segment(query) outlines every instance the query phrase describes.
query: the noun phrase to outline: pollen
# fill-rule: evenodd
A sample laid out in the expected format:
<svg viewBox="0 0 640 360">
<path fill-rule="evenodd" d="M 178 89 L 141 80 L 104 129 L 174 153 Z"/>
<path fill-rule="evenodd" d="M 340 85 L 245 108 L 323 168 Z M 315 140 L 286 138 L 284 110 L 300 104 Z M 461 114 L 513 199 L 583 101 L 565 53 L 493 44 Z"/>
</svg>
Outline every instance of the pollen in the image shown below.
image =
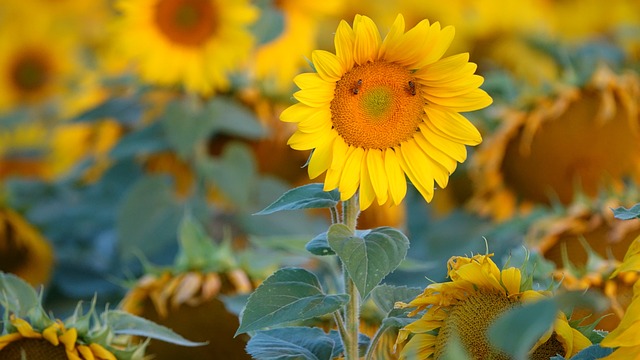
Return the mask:
<svg viewBox="0 0 640 360">
<path fill-rule="evenodd" d="M 420 94 L 420 85 L 413 76 L 411 71 L 405 67 L 398 64 L 382 61 L 376 61 L 356 66 L 346 73 L 336 84 L 334 96 L 330 106 L 333 126 L 348 145 L 369 149 L 385 149 L 394 147 L 407 140 L 412 139 L 416 132 L 419 124 L 423 121 L 425 101 Z"/>
<path fill-rule="evenodd" d="M 448 316 L 438 334 L 435 347 L 435 359 L 440 358 L 444 352 L 449 341 L 455 336 L 459 339 L 466 350 L 474 359 L 510 359 L 507 355 L 491 346 L 486 335 L 489 325 L 501 314 L 518 305 L 499 292 L 480 290 L 466 298 L 452 307 Z"/>
</svg>

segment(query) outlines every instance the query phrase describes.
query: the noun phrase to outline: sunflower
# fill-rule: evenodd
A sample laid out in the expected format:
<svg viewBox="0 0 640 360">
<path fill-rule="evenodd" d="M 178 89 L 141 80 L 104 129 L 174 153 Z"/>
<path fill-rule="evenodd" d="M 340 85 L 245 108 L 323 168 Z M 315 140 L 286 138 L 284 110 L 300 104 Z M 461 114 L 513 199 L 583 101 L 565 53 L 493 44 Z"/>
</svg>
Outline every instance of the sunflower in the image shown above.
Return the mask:
<svg viewBox="0 0 640 360">
<path fill-rule="evenodd" d="M 343 20 L 337 28 L 335 39 L 336 54 L 321 50 L 312 52 L 312 60 L 317 73 L 307 73 L 296 76 L 294 82 L 301 88 L 293 95 L 299 102 L 284 110 L 280 117 L 282 121 L 298 123 L 298 128 L 287 143 L 296 150 L 313 150 L 309 163 L 309 176 L 313 179 L 326 171 L 324 190 L 340 189 L 342 200 L 350 199 L 359 190 L 360 207 L 365 210 L 376 198 L 379 204 L 390 203 L 399 205 L 406 194 L 405 173 L 427 202 L 433 198 L 434 181 L 443 189 L 447 184 L 449 175 L 454 171 L 458 163 L 466 159 L 466 145 L 478 145 L 481 141 L 480 132 L 458 112 L 475 110 L 488 106 L 493 100 L 479 87 L 483 81 L 482 77 L 473 75 L 476 65 L 468 62 L 469 54 L 461 54 L 441 59 L 452 40 L 455 30 L 451 27 L 441 28 L 439 23 L 430 24 L 426 19 L 405 33 L 404 16 L 398 15 L 387 36 L 382 41 L 375 24 L 366 16 L 356 15 L 352 28 Z"/>
<path fill-rule="evenodd" d="M 206 235 L 201 225 L 187 215 L 180 228 L 190 227 L 191 234 L 198 233 L 198 236 L 186 236 L 181 229 L 180 242 L 180 250 L 171 269 L 148 269 L 145 274 L 134 283 L 118 307 L 129 313 L 148 319 L 172 329 L 186 337 L 198 341 L 209 342 L 204 347 L 186 348 L 153 340 L 149 344 L 147 352 L 159 360 L 185 358 L 194 359 L 251 359 L 244 349 L 248 340 L 246 336 L 233 337 L 239 325 L 238 316 L 228 311 L 222 301 L 223 297 L 249 293 L 255 289 L 254 283 L 247 274 L 236 262 L 235 254 L 231 249 L 230 240 L 226 240 L 218 246 Z"/>
<path fill-rule="evenodd" d="M 0 127 L 0 180 L 12 176 L 20 176 L 42 178 L 46 172 L 46 165 L 39 155 L 45 151 L 48 132 L 44 124 L 37 122 L 28 121 L 16 124 L 15 126 Z"/>
<path fill-rule="evenodd" d="M 569 204 L 580 194 L 593 198 L 601 191 L 609 187 L 620 190 L 625 178 L 640 180 L 640 134 L 638 120 L 638 104 L 640 100 L 640 78 L 637 73 L 629 72 L 617 75 L 603 65 L 596 69 L 590 80 L 584 86 L 567 86 L 556 95 L 537 99 L 529 110 L 507 109 L 502 116 L 502 123 L 474 155 L 471 174 L 476 186 L 474 195 L 470 202 L 471 207 L 482 214 L 492 216 L 498 220 L 504 220 L 535 205 L 548 205 L 554 202 L 565 205 Z"/>
<path fill-rule="evenodd" d="M 47 240 L 39 233 L 37 229 L 27 222 L 24 218 L 14 211 L 10 209 L 0 207 L 0 271 L 4 272 L 13 273 L 33 285 L 38 285 L 47 283 L 52 273 L 54 258 L 53 249 Z"/>
<path fill-rule="evenodd" d="M 228 73 L 238 68 L 248 56 L 254 41 L 247 28 L 257 17 L 257 10 L 246 0 L 235 1 L 209 0 L 121 0 L 116 3 L 116 8 L 122 13 L 116 25 L 117 31 L 117 47 L 121 49 L 122 53 L 138 63 L 141 77 L 146 81 L 163 85 L 183 84 L 187 91 L 208 95 L 217 90 L 226 90 L 229 86 Z"/>
<path fill-rule="evenodd" d="M 410 316 L 426 309 L 422 317 L 401 330 L 396 343 L 403 344 L 410 334 L 414 334 L 401 351 L 400 358 L 405 359 L 412 355 L 418 355 L 420 359 L 439 358 L 454 334 L 458 334 L 462 345 L 474 360 L 487 358 L 504 359 L 509 358 L 489 343 L 486 334 L 488 326 L 501 314 L 524 303 L 538 300 L 549 295 L 547 292 L 534 290 L 523 281 L 523 275 L 519 268 L 508 268 L 500 270 L 491 259 L 492 254 L 469 257 L 452 257 L 448 263 L 448 276 L 452 281 L 430 284 L 423 293 L 407 304 L 397 302 L 396 307 L 402 308 L 415 307 Z M 570 327 L 566 317 L 563 313 L 559 313 L 552 329 L 540 339 L 530 353 L 531 359 L 547 359 L 558 354 L 569 358 L 592 343 L 578 331 Z"/>
</svg>

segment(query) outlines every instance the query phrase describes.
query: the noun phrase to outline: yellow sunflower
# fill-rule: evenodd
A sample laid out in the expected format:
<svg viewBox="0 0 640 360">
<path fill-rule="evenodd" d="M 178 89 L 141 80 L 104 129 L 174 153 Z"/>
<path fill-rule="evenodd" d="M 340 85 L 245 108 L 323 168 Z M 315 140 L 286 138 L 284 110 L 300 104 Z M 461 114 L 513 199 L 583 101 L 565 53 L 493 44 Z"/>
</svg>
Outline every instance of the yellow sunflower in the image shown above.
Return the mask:
<svg viewBox="0 0 640 360">
<path fill-rule="evenodd" d="M 48 282 L 53 270 L 54 256 L 52 247 L 46 239 L 30 224 L 21 216 L 13 210 L 0 207 L 0 271 L 4 272 L 13 273 L 33 285 L 40 285 Z"/>
<path fill-rule="evenodd" d="M 482 214 L 491 215 L 498 220 L 504 220 L 535 205 L 555 203 L 570 204 L 578 193 L 592 197 L 609 187 L 620 189 L 627 178 L 634 180 L 640 179 L 640 136 L 638 114 L 638 104 L 640 100 L 640 77 L 633 70 L 617 75 L 605 66 L 600 66 L 584 86 L 566 86 L 556 95 L 539 99 L 528 109 L 506 110 L 502 116 L 502 123 L 474 155 L 471 174 L 476 185 L 474 195 L 470 202 L 471 207 Z"/>
<path fill-rule="evenodd" d="M 217 90 L 226 90 L 229 85 L 228 74 L 237 69 L 246 59 L 253 45 L 254 40 L 247 28 L 258 16 L 257 10 L 246 0 L 232 1 L 210 0 L 120 0 L 115 4 L 121 15 L 117 24 L 117 47 L 121 49 L 122 54 L 137 62 L 141 77 L 146 81 L 163 85 L 183 84 L 187 91 L 208 95 Z"/>
<path fill-rule="evenodd" d="M 415 307 L 410 316 L 427 309 L 421 318 L 400 330 L 397 343 L 402 344 L 413 334 L 400 353 L 400 359 L 407 359 L 416 354 L 421 359 L 440 358 L 454 334 L 459 334 L 461 344 L 473 359 L 507 359 L 507 355 L 494 348 L 488 341 L 486 332 L 489 325 L 501 314 L 521 304 L 541 299 L 549 295 L 546 291 L 538 291 L 526 286 L 519 268 L 507 268 L 500 270 L 491 259 L 492 254 L 469 257 L 452 257 L 448 263 L 448 276 L 452 281 L 430 284 L 423 293 L 407 304 L 397 302 L 396 307 L 402 308 Z M 589 340 L 577 330 L 570 327 L 566 317 L 563 313 L 559 313 L 552 329 L 539 340 L 529 354 L 531 359 L 547 359 L 558 354 L 568 358 L 591 344 Z"/>
<path fill-rule="evenodd" d="M 43 123 L 30 121 L 17 124 L 16 126 L 9 126 L 5 128 L 0 128 L 0 180 L 4 179 L 11 176 L 20 176 L 42 178 L 46 172 L 46 163 L 37 155 L 43 152 L 46 148 L 46 144 L 48 132 L 46 127 Z"/>
<path fill-rule="evenodd" d="M 282 111 L 281 121 L 298 123 L 298 128 L 287 143 L 296 150 L 313 150 L 308 169 L 310 178 L 315 178 L 326 171 L 324 190 L 340 189 L 342 200 L 350 199 L 359 190 L 360 207 L 365 210 L 376 198 L 379 204 L 390 203 L 399 205 L 406 194 L 405 173 L 427 202 L 433 198 L 434 182 L 444 189 L 458 162 L 466 160 L 466 145 L 478 145 L 481 141 L 480 132 L 458 112 L 481 109 L 493 102 L 486 92 L 478 88 L 484 79 L 474 73 L 477 65 L 468 62 L 469 54 L 460 54 L 441 59 L 453 39 L 454 29 L 424 20 L 405 33 L 404 16 L 398 15 L 387 36 L 382 40 L 375 23 L 366 16 L 356 15 L 352 28 L 343 20 L 338 27 L 335 36 L 336 54 L 321 50 L 312 52 L 312 61 L 317 72 L 298 75 L 294 80 L 300 89 L 293 96 L 300 102 Z"/>
</svg>

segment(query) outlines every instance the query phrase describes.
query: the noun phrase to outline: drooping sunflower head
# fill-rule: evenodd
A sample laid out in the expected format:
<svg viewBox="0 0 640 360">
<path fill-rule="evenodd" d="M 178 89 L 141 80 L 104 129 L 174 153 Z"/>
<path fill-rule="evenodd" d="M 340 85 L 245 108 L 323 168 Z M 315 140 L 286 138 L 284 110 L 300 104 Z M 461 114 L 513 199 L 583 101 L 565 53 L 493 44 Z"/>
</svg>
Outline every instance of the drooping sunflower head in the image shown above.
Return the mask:
<svg viewBox="0 0 640 360">
<path fill-rule="evenodd" d="M 403 15 L 398 16 L 386 37 L 382 39 L 373 21 L 365 16 L 356 15 L 352 28 L 343 20 L 338 27 L 335 37 L 336 54 L 321 50 L 312 52 L 312 59 L 316 72 L 299 75 L 293 80 L 300 89 L 293 96 L 300 102 L 282 111 L 281 121 L 298 123 L 298 128 L 287 143 L 296 150 L 313 150 L 308 169 L 310 178 L 315 178 L 326 171 L 324 190 L 340 189 L 342 200 L 350 199 L 359 189 L 360 206 L 364 209 L 377 199 L 378 204 L 390 203 L 398 205 L 407 194 L 405 174 L 428 202 L 433 198 L 434 182 L 443 189 L 447 184 L 449 175 L 454 171 L 458 163 L 466 159 L 466 145 L 478 145 L 481 141 L 480 132 L 458 112 L 481 109 L 489 105 L 492 99 L 480 88 L 484 78 L 474 74 L 477 65 L 468 62 L 469 54 L 462 54 L 441 58 L 453 40 L 454 29 L 424 20 L 406 33 Z"/>
<path fill-rule="evenodd" d="M 183 84 L 187 91 L 208 95 L 217 90 L 223 90 L 229 87 L 228 74 L 237 69 L 245 61 L 253 44 L 253 38 L 247 28 L 257 17 L 257 10 L 246 0 L 232 2 L 217 0 L 146 0 L 142 1 L 120 0 L 115 6 L 122 13 L 117 26 L 117 44 L 126 56 L 137 62 L 141 77 L 146 81 L 163 85 Z"/>
<path fill-rule="evenodd" d="M 640 77 L 632 70 L 618 75 L 604 65 L 596 69 L 586 83 L 579 86 L 564 84 L 558 94 L 537 98 L 527 109 L 505 109 L 500 126 L 475 154 L 471 173 L 476 184 L 476 189 L 470 205 L 479 212 L 503 220 L 534 205 L 547 205 L 555 202 L 566 205 L 577 199 L 576 194 L 586 195 L 594 199 L 598 193 L 609 187 L 620 189 L 625 178 L 635 181 L 640 177 L 640 135 L 638 103 L 640 99 Z"/>
<path fill-rule="evenodd" d="M 14 211 L 10 209 L 0 207 L 0 271 L 15 274 L 23 279 L 33 285 L 39 285 L 47 283 L 52 273 L 54 258 L 53 250 L 50 244 L 40 233 L 37 229 L 27 222 L 24 218 Z"/>
<path fill-rule="evenodd" d="M 4 360 L 20 360 L 24 359 L 37 360 L 140 360 L 144 358 L 146 342 L 134 345 L 126 333 L 143 331 L 150 337 L 160 338 L 189 346 L 198 345 L 187 340 L 167 329 L 124 312 L 107 310 L 100 315 L 95 312 L 95 299 L 88 312 L 83 312 L 82 303 L 78 305 L 73 315 L 64 321 L 52 317 L 41 307 L 42 296 L 37 294 L 32 287 L 13 275 L 0 272 L 0 291 L 3 295 L 0 304 L 4 310 L 0 332 L 0 358 Z"/>
<path fill-rule="evenodd" d="M 416 309 L 409 314 L 412 316 L 426 309 L 421 318 L 401 330 L 397 342 L 402 345 L 410 335 L 413 334 L 400 353 L 400 359 L 408 359 L 417 356 L 422 359 L 437 359 L 441 357 L 454 337 L 458 337 L 461 344 L 473 359 L 508 359 L 508 356 L 493 346 L 489 341 L 486 334 L 488 327 L 498 316 L 515 307 L 548 296 L 547 292 L 532 289 L 519 269 L 511 267 L 500 270 L 491 259 L 492 254 L 469 257 L 452 257 L 448 264 L 448 276 L 452 281 L 428 285 L 424 292 L 409 303 L 397 303 L 396 307 L 404 308 L 411 307 Z M 553 329 L 540 339 L 530 353 L 531 359 L 546 359 L 557 354 L 571 356 L 590 344 L 589 340 L 578 331 L 570 327 L 564 314 L 558 313 Z"/>
</svg>

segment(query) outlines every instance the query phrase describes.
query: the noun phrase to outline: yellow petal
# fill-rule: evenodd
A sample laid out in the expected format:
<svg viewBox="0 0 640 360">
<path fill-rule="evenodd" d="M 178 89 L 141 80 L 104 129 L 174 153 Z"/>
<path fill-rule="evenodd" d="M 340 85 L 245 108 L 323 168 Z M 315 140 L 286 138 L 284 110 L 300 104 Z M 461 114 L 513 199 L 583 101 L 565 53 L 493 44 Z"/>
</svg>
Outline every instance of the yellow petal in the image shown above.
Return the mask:
<svg viewBox="0 0 640 360">
<path fill-rule="evenodd" d="M 399 357 L 400 360 L 421 359 L 427 359 L 431 357 L 435 352 L 436 336 L 429 334 L 416 334 L 411 338 L 407 344 L 402 350 Z"/>
<path fill-rule="evenodd" d="M 480 133 L 476 127 L 467 119 L 459 113 L 451 111 L 447 111 L 441 108 L 428 106 L 424 108 L 429 122 L 436 128 L 451 139 L 456 140 L 467 145 L 478 145 L 482 140 Z"/>
<path fill-rule="evenodd" d="M 521 276 L 521 271 L 517 268 L 508 268 L 503 270 L 502 270 L 500 279 L 502 283 L 505 287 L 508 295 L 516 294 L 520 292 Z"/>
<path fill-rule="evenodd" d="M 330 191 L 337 188 L 339 185 L 343 169 L 347 158 L 354 148 L 349 146 L 343 141 L 341 137 L 337 136 L 336 137 L 333 143 L 332 159 L 331 164 L 327 172 L 323 189 L 325 191 Z"/>
<path fill-rule="evenodd" d="M 423 92 L 422 93 L 424 98 L 430 103 L 458 112 L 465 112 L 477 110 L 487 107 L 492 103 L 492 99 L 483 89 L 474 89 L 471 91 L 462 95 L 454 97 L 440 97 Z"/>
<path fill-rule="evenodd" d="M 407 187 L 406 178 L 398 159 L 399 155 L 393 149 L 389 148 L 385 150 L 384 159 L 384 163 L 389 185 L 389 191 L 395 205 L 399 205 L 406 195 Z"/>
<path fill-rule="evenodd" d="M 0 336 L 0 350 L 1 350 L 8 345 L 13 342 L 19 340 L 23 338 L 21 334 L 18 332 L 14 333 L 12 333 Z"/>
<path fill-rule="evenodd" d="M 332 159 L 332 155 L 333 143 L 336 139 L 332 139 L 328 142 L 320 145 L 314 149 L 313 153 L 309 162 L 308 168 L 308 172 L 310 179 L 314 179 L 327 170 L 331 164 Z"/>
<path fill-rule="evenodd" d="M 55 323 L 48 327 L 42 332 L 43 338 L 50 342 L 52 345 L 57 346 L 59 345 L 58 332 L 60 329 L 60 325 L 56 323 Z"/>
<path fill-rule="evenodd" d="M 341 195 L 341 200 L 344 201 L 350 199 L 355 193 L 359 185 L 362 162 L 364 155 L 364 148 L 356 147 L 347 157 L 341 176 L 339 188 Z"/>
<path fill-rule="evenodd" d="M 23 337 L 30 338 L 42 338 L 42 334 L 39 333 L 33 330 L 32 326 L 26 321 L 23 319 L 18 318 L 14 318 L 10 320 L 10 321 L 13 326 L 15 326 L 18 331 Z"/>
<path fill-rule="evenodd" d="M 89 345 L 93 353 L 102 360 L 102 359 L 107 360 L 117 360 L 116 356 L 112 353 L 99 344 L 95 343 L 93 343 Z"/>
<path fill-rule="evenodd" d="M 426 140 L 434 146 L 457 161 L 461 163 L 465 161 L 467 157 L 467 152 L 465 146 L 462 144 L 451 140 L 438 134 L 439 130 L 434 129 L 433 125 L 426 123 L 421 123 L 419 127 Z"/>
<path fill-rule="evenodd" d="M 317 147 L 321 144 L 325 142 L 329 141 L 335 136 L 334 133 L 336 131 L 329 128 L 323 128 L 322 130 L 314 133 L 304 133 L 300 131 L 296 131 L 289 139 L 287 144 L 292 148 L 296 150 L 310 150 Z"/>
<path fill-rule="evenodd" d="M 323 87 L 327 85 L 327 82 L 320 77 L 317 73 L 305 73 L 297 75 L 294 79 L 294 83 L 301 89 L 312 88 Z"/>
<path fill-rule="evenodd" d="M 176 289 L 171 299 L 171 303 L 174 308 L 176 308 L 180 305 L 187 302 L 196 296 L 196 294 L 200 291 L 202 284 L 203 279 L 202 274 L 195 272 L 188 272 L 183 276 Z"/>
<path fill-rule="evenodd" d="M 321 78 L 326 81 L 331 82 L 335 82 L 339 80 L 344 74 L 344 70 L 339 58 L 335 55 L 327 51 L 323 50 L 314 50 L 312 53 L 312 61 L 316 70 Z"/>
<path fill-rule="evenodd" d="M 374 22 L 368 17 L 360 15 L 355 16 L 353 29 L 355 34 L 354 45 L 354 60 L 357 64 L 362 65 L 369 61 L 376 61 L 380 46 L 381 40 L 379 32 Z"/>
<path fill-rule="evenodd" d="M 346 21 L 341 20 L 338 26 L 334 40 L 336 51 L 336 55 L 342 63 L 345 72 L 349 70 L 353 67 L 354 63 L 353 52 L 355 35 L 352 28 L 348 25 Z"/>
<path fill-rule="evenodd" d="M 297 103 L 285 109 L 280 115 L 280 120 L 284 122 L 288 122 L 295 123 L 300 122 L 312 116 L 317 112 L 317 107 L 312 107 L 301 103 Z"/>
<path fill-rule="evenodd" d="M 440 60 L 431 64 L 425 66 L 416 71 L 413 75 L 421 79 L 427 81 L 432 81 L 443 80 L 448 81 L 451 79 L 451 75 L 461 71 L 462 70 L 469 67 L 474 71 L 470 72 L 473 73 L 477 67 L 475 64 L 469 63 L 469 53 L 461 53 Z"/>
<path fill-rule="evenodd" d="M 386 59 L 386 54 L 388 50 L 389 45 L 398 43 L 404 33 L 405 27 L 405 21 L 402 14 L 398 14 L 394 22 L 389 31 L 385 37 L 381 45 L 379 53 L 379 58 Z"/>
<path fill-rule="evenodd" d="M 433 36 L 429 36 L 429 42 L 428 40 L 423 48 L 428 49 L 428 53 L 417 62 L 417 67 L 419 68 L 433 63 L 440 59 L 449 47 L 450 46 L 455 34 L 455 30 L 453 26 L 448 26 L 442 29 L 440 28 L 440 24 L 436 21 L 429 29 Z"/>
<path fill-rule="evenodd" d="M 403 171 L 404 171 L 414 186 L 428 203 L 433 199 L 433 177 L 429 177 L 423 178 L 414 172 L 416 165 L 412 163 L 411 152 L 404 143 L 400 146 L 395 148 L 396 152 L 400 154 L 397 158 Z"/>
<path fill-rule="evenodd" d="M 312 133 L 323 130 L 321 128 L 326 128 L 330 129 L 332 127 L 331 118 L 331 114 L 329 108 L 315 108 L 318 110 L 309 117 L 302 121 L 298 123 L 298 130 L 302 132 L 308 133 Z"/>
<path fill-rule="evenodd" d="M 389 43 L 386 53 L 386 59 L 391 62 L 394 62 L 412 69 L 417 69 L 417 61 L 424 56 L 425 47 L 424 49 L 425 42 L 428 40 L 429 32 L 429 21 L 425 19 L 421 21 L 414 27 L 401 36 L 395 43 Z"/>
<path fill-rule="evenodd" d="M 387 202 L 388 198 L 388 180 L 385 168 L 382 150 L 376 149 L 369 149 L 366 158 L 366 165 L 369 169 L 370 179 L 373 189 L 378 200 L 378 204 L 381 205 Z"/>
<path fill-rule="evenodd" d="M 74 328 L 70 328 L 65 332 L 61 335 L 59 337 L 60 342 L 64 345 L 67 352 L 73 351 L 73 349 L 75 349 L 77 338 L 77 330 Z"/>
<path fill-rule="evenodd" d="M 359 195 L 359 201 L 360 209 L 363 210 L 367 209 L 373 202 L 375 200 L 376 196 L 373 186 L 371 183 L 371 176 L 366 161 L 367 156 L 367 152 L 365 152 L 363 162 L 361 168 L 360 180 Z"/>
<path fill-rule="evenodd" d="M 95 357 L 93 353 L 89 347 L 85 345 L 78 345 L 77 348 L 78 351 L 84 360 L 95 360 Z"/>
<path fill-rule="evenodd" d="M 640 297 L 636 297 L 631 303 L 625 312 L 624 316 L 618 326 L 613 330 L 602 340 L 601 345 L 607 347 L 616 347 L 621 346 L 625 347 L 634 346 L 640 346 L 640 332 L 636 330 L 640 327 Z"/>
<path fill-rule="evenodd" d="M 457 162 L 451 157 L 441 150 L 429 143 L 421 132 L 419 132 L 414 135 L 414 139 L 418 145 L 429 157 L 438 163 L 446 170 L 449 175 L 454 172 L 457 166 Z"/>
<path fill-rule="evenodd" d="M 320 107 L 329 106 L 329 105 L 333 99 L 335 88 L 335 83 L 321 87 L 309 88 L 303 89 L 298 91 L 293 94 L 294 98 L 302 103 L 312 107 Z"/>
</svg>

